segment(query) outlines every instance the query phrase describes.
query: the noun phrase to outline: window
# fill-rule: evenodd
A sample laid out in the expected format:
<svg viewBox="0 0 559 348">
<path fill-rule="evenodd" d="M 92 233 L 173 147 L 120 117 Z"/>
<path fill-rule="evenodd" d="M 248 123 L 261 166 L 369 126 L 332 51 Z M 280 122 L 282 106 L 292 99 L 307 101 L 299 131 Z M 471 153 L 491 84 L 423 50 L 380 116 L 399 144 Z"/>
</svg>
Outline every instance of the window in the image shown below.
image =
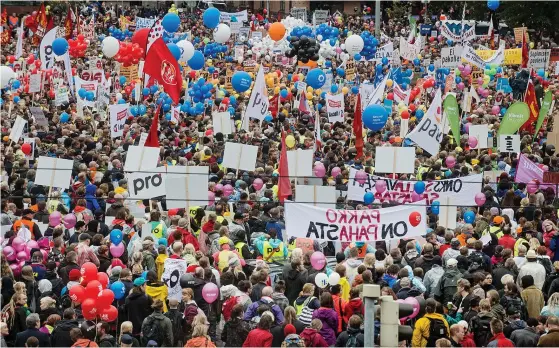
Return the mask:
<svg viewBox="0 0 559 348">
<path fill-rule="evenodd" d="M 285 1 L 280 1 L 280 11 L 285 12 Z"/>
<path fill-rule="evenodd" d="M 260 8 L 262 9 L 266 8 L 265 1 L 263 1 L 265 0 L 261 1 L 261 5 Z"/>
</svg>

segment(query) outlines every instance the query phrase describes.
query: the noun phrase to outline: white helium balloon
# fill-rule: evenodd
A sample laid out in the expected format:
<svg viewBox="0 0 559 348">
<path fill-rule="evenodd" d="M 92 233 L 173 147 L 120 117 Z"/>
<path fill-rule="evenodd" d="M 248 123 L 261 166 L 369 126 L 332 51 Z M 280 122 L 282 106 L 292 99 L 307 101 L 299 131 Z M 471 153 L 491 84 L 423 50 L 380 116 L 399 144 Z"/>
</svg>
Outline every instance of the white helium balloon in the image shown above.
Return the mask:
<svg viewBox="0 0 559 348">
<path fill-rule="evenodd" d="M 340 275 L 338 273 L 334 272 L 331 274 L 330 275 L 328 281 L 328 283 L 332 286 L 339 284 L 340 279 Z"/>
<path fill-rule="evenodd" d="M 117 101 L 121 99 L 123 99 L 123 95 L 120 93 L 116 93 L 115 97 L 117 100 Z"/>
<path fill-rule="evenodd" d="M 271 60 L 271 56 L 270 55 L 266 55 L 265 57 L 266 61 L 270 61 Z"/>
<path fill-rule="evenodd" d="M 1 66 L 0 69 L 0 88 L 4 88 L 8 87 L 12 79 L 16 77 L 15 71 L 14 73 L 13 69 L 8 66 Z"/>
<path fill-rule="evenodd" d="M 345 42 L 346 50 L 350 55 L 354 55 L 361 52 L 363 50 L 364 46 L 364 42 L 362 38 L 358 35 L 354 34 L 347 38 Z"/>
<path fill-rule="evenodd" d="M 109 36 L 102 41 L 102 51 L 105 57 L 110 58 L 114 57 L 118 52 L 120 47 L 119 46 L 119 42 L 116 38 Z"/>
<path fill-rule="evenodd" d="M 316 40 L 322 41 L 323 40 L 323 36 L 319 34 L 319 36 L 318 34 L 316 38 L 318 39 Z"/>
<path fill-rule="evenodd" d="M 328 276 L 324 273 L 321 272 L 321 273 L 316 274 L 315 279 L 315 284 L 320 288 L 325 288 L 328 284 Z"/>
<path fill-rule="evenodd" d="M 194 54 L 195 49 L 191 42 L 186 40 L 182 40 L 177 43 L 177 45 L 181 51 L 181 56 L 179 60 L 179 61 L 184 62 L 186 62 L 191 59 Z"/>
<path fill-rule="evenodd" d="M 222 23 L 218 25 L 216 29 L 214 29 L 213 37 L 215 41 L 222 44 L 228 41 L 231 35 L 231 30 L 229 26 L 226 24 Z"/>
</svg>

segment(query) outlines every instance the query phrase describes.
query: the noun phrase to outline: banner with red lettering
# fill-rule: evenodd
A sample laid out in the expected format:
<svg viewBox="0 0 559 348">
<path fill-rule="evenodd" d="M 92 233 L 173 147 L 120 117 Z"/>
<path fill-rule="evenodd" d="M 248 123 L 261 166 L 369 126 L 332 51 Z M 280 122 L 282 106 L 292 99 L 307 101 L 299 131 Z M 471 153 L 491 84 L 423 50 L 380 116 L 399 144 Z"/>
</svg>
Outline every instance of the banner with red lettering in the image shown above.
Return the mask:
<svg viewBox="0 0 559 348">
<path fill-rule="evenodd" d="M 400 206 L 380 209 L 358 210 L 342 210 L 321 208 L 316 206 L 292 202 L 286 202 L 285 209 L 286 232 L 289 237 L 308 238 L 315 240 L 348 242 L 355 241 L 372 242 L 383 240 L 417 237 L 426 234 L 426 206 Z"/>
</svg>

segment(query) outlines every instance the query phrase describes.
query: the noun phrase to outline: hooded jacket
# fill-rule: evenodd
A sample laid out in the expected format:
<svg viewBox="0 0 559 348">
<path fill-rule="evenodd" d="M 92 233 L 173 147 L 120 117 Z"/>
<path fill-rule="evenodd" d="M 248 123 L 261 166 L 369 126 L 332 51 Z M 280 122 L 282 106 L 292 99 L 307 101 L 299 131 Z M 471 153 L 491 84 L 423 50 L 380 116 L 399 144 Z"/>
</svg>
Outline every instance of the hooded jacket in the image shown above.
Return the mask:
<svg viewBox="0 0 559 348">
<path fill-rule="evenodd" d="M 349 323 L 349 320 L 351 316 L 355 314 L 363 316 L 364 314 L 364 304 L 362 299 L 358 297 L 358 298 L 351 299 L 346 305 L 344 309 L 344 319 L 346 323 Z"/>
<path fill-rule="evenodd" d="M 72 328 L 79 328 L 79 324 L 77 320 L 71 320 L 63 319 L 58 322 L 55 327 L 50 336 L 51 347 L 69 347 L 73 345 L 73 341 L 70 337 L 70 332 Z"/>
<path fill-rule="evenodd" d="M 445 272 L 443 268 L 437 264 L 434 264 L 430 270 L 426 272 L 423 280 L 423 283 L 426 289 L 425 292 L 425 298 L 431 297 L 435 297 L 434 296 L 437 292 L 439 282 Z"/>
<path fill-rule="evenodd" d="M 151 315 L 144 319 L 141 328 L 142 333 L 147 331 L 146 326 L 149 320 L 155 320 L 158 330 L 162 330 L 157 334 L 162 338 L 162 342 L 157 343 L 162 347 L 173 347 L 173 337 L 172 324 L 170 319 L 166 317 L 160 312 L 155 312 L 151 314 Z"/>
<path fill-rule="evenodd" d="M 298 270 L 289 269 L 285 274 L 286 278 L 284 278 L 286 284 L 286 288 L 285 295 L 291 305 L 297 298 L 302 290 L 303 286 L 307 282 L 308 274 L 307 270 L 298 271 Z"/>
<path fill-rule="evenodd" d="M 338 317 L 337 313 L 333 309 L 321 307 L 313 312 L 312 319 L 321 319 L 323 326 L 320 333 L 330 347 L 336 343 L 336 334 L 338 326 Z"/>
<path fill-rule="evenodd" d="M 281 325 L 284 321 L 284 317 L 282 312 L 278 305 L 274 303 L 274 301 L 269 297 L 262 297 L 259 301 L 252 303 L 247 310 L 244 316 L 244 320 L 250 321 L 252 318 L 258 316 L 257 311 L 259 306 L 263 304 L 268 305 L 271 309 L 272 313 L 274 316 L 276 325 Z"/>
<path fill-rule="evenodd" d="M 87 209 L 91 210 L 93 212 L 99 209 L 100 209 L 100 207 L 97 200 L 95 195 L 97 190 L 97 186 L 93 184 L 90 184 L 86 186 L 85 198 L 87 203 L 86 204 Z"/>
<path fill-rule="evenodd" d="M 160 282 L 155 282 L 151 283 L 148 283 L 146 287 L 146 295 L 150 296 L 153 300 L 157 299 L 161 299 L 163 303 L 163 313 L 167 312 L 167 307 L 166 302 L 168 295 L 168 291 L 167 287 L 164 283 Z"/>
<path fill-rule="evenodd" d="M 329 347 L 329 345 L 326 341 L 317 330 L 308 327 L 303 330 L 303 331 L 300 335 L 300 337 L 304 340 L 306 348 L 307 347 Z"/>
<path fill-rule="evenodd" d="M 106 212 L 106 216 L 116 216 L 117 211 L 123 208 L 124 208 L 123 203 L 119 202 L 121 201 L 116 201 L 108 208 Z"/>
<path fill-rule="evenodd" d="M 413 333 L 411 347 L 425 347 L 427 344 L 427 340 L 430 336 L 430 328 L 431 322 L 428 318 L 434 319 L 438 319 L 442 321 L 446 327 L 448 333 L 450 333 L 449 325 L 442 314 L 434 313 L 426 313 L 424 317 L 421 318 L 416 321 L 415 326 Z"/>
<path fill-rule="evenodd" d="M 248 335 L 251 330 L 249 323 L 245 321 L 240 318 L 230 318 L 232 319 L 226 322 L 222 331 L 221 338 L 224 343 L 226 347 L 241 347 L 248 336 Z"/>
<path fill-rule="evenodd" d="M 504 334 L 502 333 L 498 333 L 498 334 L 493 336 L 487 346 L 488 347 L 515 347 L 515 346 L 512 341 L 506 338 Z"/>
<path fill-rule="evenodd" d="M 512 320 L 509 324 L 505 326 L 503 332 L 505 335 L 505 337 L 510 338 L 512 333 L 517 330 L 525 329 L 527 325 L 525 321 L 518 319 L 520 320 Z"/>
<path fill-rule="evenodd" d="M 538 341 L 540 337 L 535 328 L 531 327 L 526 327 L 522 329 L 516 330 L 511 334 L 510 339 L 515 345 L 517 347 L 535 347 L 538 345 Z"/>
<path fill-rule="evenodd" d="M 347 278 L 349 283 L 352 284 L 354 280 L 358 273 L 357 272 L 357 268 L 363 263 L 362 260 L 355 258 L 356 259 L 351 258 L 345 261 L 346 271 L 346 276 Z"/>
<path fill-rule="evenodd" d="M 140 334 L 142 325 L 144 319 L 152 313 L 151 305 L 153 301 L 150 297 L 143 293 L 133 293 L 128 295 L 125 302 L 125 306 L 127 315 L 125 319 L 132 322 L 133 326 L 133 334 L 136 336 Z"/>
<path fill-rule="evenodd" d="M 99 347 L 116 347 L 116 340 L 112 335 L 108 334 L 106 334 L 106 335 L 99 339 Z"/>
<path fill-rule="evenodd" d="M 216 346 L 211 340 L 210 338 L 206 337 L 196 337 L 187 341 L 187 342 L 184 347 L 200 347 L 215 348 Z"/>
<path fill-rule="evenodd" d="M 360 329 L 353 328 L 349 327 L 347 331 L 342 332 L 338 337 L 336 341 L 336 347 L 346 347 L 346 345 L 350 337 L 350 336 L 355 335 L 357 336 L 357 343 L 354 347 L 364 347 L 364 334 L 362 330 Z"/>
<path fill-rule="evenodd" d="M 242 346 L 243 347 L 271 347 L 273 338 L 272 334 L 268 330 L 264 330 L 259 328 L 257 328 L 251 331 L 250 331 L 247 337 Z"/>
</svg>

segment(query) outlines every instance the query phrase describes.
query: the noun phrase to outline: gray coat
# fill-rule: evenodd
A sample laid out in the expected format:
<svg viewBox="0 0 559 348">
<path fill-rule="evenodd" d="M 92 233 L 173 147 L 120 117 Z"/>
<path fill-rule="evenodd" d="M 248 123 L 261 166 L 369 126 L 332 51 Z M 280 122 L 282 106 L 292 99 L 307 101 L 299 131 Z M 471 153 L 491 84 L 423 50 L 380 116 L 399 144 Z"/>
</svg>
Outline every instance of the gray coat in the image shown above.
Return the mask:
<svg viewBox="0 0 559 348">
<path fill-rule="evenodd" d="M 425 294 L 425 298 L 431 297 L 431 299 L 435 295 L 439 295 L 437 291 L 440 279 L 444 275 L 445 271 L 442 267 L 436 264 L 425 274 L 423 281 L 426 289 Z"/>
<path fill-rule="evenodd" d="M 526 327 L 526 328 L 518 330 L 513 331 L 510 337 L 511 341 L 515 344 L 516 347 L 533 347 L 537 346 L 540 335 L 536 333 L 536 329 L 532 327 Z"/>
</svg>

